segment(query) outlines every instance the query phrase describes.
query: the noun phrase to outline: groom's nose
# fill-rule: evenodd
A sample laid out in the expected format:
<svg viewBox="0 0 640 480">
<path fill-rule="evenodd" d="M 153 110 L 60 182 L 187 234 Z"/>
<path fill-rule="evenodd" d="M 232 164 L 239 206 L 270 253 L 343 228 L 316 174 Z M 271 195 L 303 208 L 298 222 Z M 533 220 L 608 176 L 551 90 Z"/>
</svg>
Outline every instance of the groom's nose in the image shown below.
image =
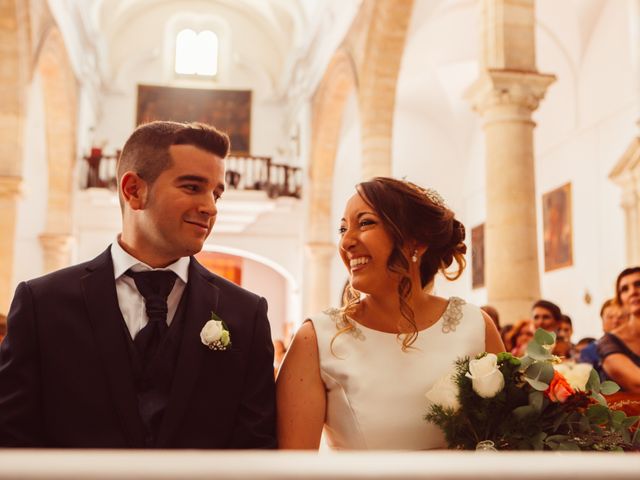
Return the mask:
<svg viewBox="0 0 640 480">
<path fill-rule="evenodd" d="M 201 202 L 198 208 L 198 212 L 203 215 L 210 217 L 217 216 L 217 205 L 213 193 L 210 195 L 205 195 L 205 199 Z"/>
</svg>

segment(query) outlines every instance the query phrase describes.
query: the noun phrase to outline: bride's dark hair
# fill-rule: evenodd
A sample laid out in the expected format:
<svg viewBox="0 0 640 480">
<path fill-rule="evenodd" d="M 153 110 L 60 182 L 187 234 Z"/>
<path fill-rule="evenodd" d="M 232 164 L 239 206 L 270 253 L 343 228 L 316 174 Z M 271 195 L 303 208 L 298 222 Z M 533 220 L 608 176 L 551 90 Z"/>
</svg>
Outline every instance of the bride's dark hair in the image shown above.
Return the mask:
<svg viewBox="0 0 640 480">
<path fill-rule="evenodd" d="M 408 242 L 426 246 L 427 250 L 420 259 L 420 269 L 421 285 L 423 289 L 432 283 L 438 271 L 442 272 L 446 279 L 455 280 L 461 275 L 466 265 L 464 256 L 468 247 L 464 244 L 465 228 L 435 191 L 427 190 L 411 182 L 385 177 L 376 177 L 371 180 L 357 184 L 356 190 L 362 198 L 379 216 L 384 227 L 393 240 L 393 247 L 387 262 L 388 270 L 399 275 L 398 292 L 401 313 L 412 328 L 412 333 L 402 334 L 402 349 L 405 350 L 413 344 L 419 334 L 415 319 L 415 315 L 408 303 L 412 288 L 409 270 L 411 261 L 403 252 Z M 350 286 L 344 293 L 342 314 L 345 320 L 354 312 L 360 299 L 360 293 Z M 353 328 L 349 322 L 345 321 L 345 327 L 339 330 L 338 335 Z M 457 268 L 453 271 L 447 270 L 455 261 Z"/>
</svg>

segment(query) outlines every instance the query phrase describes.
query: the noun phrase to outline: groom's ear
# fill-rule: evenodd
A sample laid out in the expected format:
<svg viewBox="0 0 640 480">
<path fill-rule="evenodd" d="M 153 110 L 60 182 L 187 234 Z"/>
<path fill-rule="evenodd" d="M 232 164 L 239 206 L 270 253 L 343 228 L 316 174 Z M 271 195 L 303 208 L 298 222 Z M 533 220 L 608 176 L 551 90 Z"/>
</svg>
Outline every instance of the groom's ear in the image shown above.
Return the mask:
<svg viewBox="0 0 640 480">
<path fill-rule="evenodd" d="M 133 210 L 139 210 L 143 209 L 145 204 L 148 193 L 148 185 L 136 172 L 128 171 L 123 174 L 120 184 L 121 186 L 121 193 L 126 204 Z"/>
</svg>

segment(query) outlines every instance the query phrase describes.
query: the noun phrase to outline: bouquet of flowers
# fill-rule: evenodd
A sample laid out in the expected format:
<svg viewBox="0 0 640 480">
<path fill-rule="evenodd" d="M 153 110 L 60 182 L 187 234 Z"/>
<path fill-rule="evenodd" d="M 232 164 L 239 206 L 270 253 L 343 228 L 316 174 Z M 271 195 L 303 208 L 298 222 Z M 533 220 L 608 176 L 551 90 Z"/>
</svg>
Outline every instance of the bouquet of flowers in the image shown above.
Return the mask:
<svg viewBox="0 0 640 480">
<path fill-rule="evenodd" d="M 640 450 L 639 416 L 629 417 L 623 412 L 609 409 L 603 395 L 615 393 L 619 388 L 613 381 L 601 382 L 597 372 L 589 365 L 578 365 L 572 369 L 559 364 L 559 359 L 550 353 L 555 340 L 555 334 L 539 329 L 530 343 L 525 356 L 520 359 L 506 352 L 498 354 L 484 353 L 474 359 L 464 358 L 457 361 L 453 372 L 440 379 L 426 395 L 431 403 L 425 419 L 441 428 L 450 448 L 463 449 L 534 450 Z"/>
</svg>

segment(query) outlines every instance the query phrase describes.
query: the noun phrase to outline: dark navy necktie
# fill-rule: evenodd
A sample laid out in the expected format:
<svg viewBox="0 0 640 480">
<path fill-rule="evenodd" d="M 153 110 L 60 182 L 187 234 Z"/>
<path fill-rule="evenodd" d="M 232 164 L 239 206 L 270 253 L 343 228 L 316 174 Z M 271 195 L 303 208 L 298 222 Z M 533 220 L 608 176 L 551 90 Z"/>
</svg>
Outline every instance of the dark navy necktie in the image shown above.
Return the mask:
<svg viewBox="0 0 640 480">
<path fill-rule="evenodd" d="M 146 326 L 140 330 L 133 340 L 145 366 L 152 359 L 168 329 L 167 320 L 167 298 L 173 287 L 177 278 L 176 274 L 171 271 L 152 271 L 134 272 L 129 270 L 125 273 L 134 279 L 137 289 L 144 298 L 146 310 L 149 320 Z"/>
</svg>

